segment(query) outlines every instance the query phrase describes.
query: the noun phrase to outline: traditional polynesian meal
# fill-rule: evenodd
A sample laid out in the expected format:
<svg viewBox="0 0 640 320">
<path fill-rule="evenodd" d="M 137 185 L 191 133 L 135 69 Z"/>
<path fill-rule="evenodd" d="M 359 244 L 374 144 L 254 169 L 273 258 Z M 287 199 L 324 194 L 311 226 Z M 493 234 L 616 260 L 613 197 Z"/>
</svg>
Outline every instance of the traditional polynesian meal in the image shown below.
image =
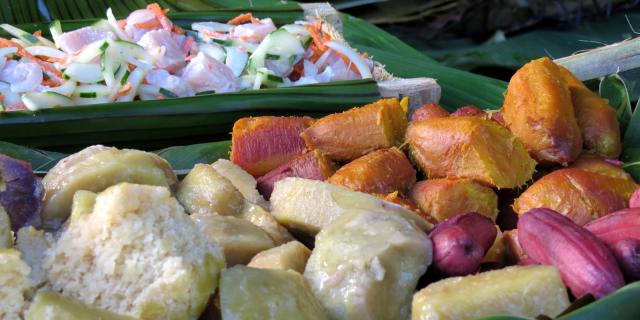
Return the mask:
<svg viewBox="0 0 640 320">
<path fill-rule="evenodd" d="M 495 315 L 556 317 L 574 300 L 589 294 L 599 299 L 640 278 L 640 193 L 637 182 L 620 167 L 620 131 L 613 108 L 564 69 L 545 58 L 525 64 L 510 80 L 502 110 L 490 113 L 470 105 L 450 114 L 437 104 L 425 104 L 408 117 L 406 99 L 386 99 L 321 118 L 264 116 L 239 119 L 233 127 L 230 159 L 197 165 L 180 181 L 166 160 L 153 153 L 93 145 L 62 160 L 40 180 L 27 163 L 5 156 L 0 157 L 1 188 L 0 195 L 0 264 L 0 319 L 217 319 L 472 319 Z M 239 29 L 217 24 L 201 24 L 199 32 L 233 43 Z M 128 20 L 122 35 L 149 35 Z M 202 52 L 183 69 L 183 77 L 197 59 L 219 61 Z M 260 60 L 277 71 L 280 59 Z M 145 10 L 133 13 L 128 19 L 154 14 Z M 267 22 L 263 20 L 244 26 L 250 29 Z M 286 62 L 291 52 L 278 51 Z"/>
<path fill-rule="evenodd" d="M 343 80 L 371 78 L 383 69 L 365 54 L 360 54 L 349 46 L 331 25 L 318 18 L 293 23 L 277 27 L 270 18 L 257 19 L 247 12 L 227 22 L 195 22 L 188 31 L 174 25 L 166 15 L 167 11 L 154 3 L 146 8 L 134 11 L 126 19 L 116 20 L 109 8 L 107 18 L 80 29 L 62 32 L 60 21 L 54 21 L 50 27 L 52 41 L 42 36 L 41 31 L 31 34 L 8 24 L 0 25 L 13 39 L 0 38 L 0 101 L 5 110 L 36 110 L 62 106 L 183 97 L 212 93 L 224 93 L 264 88 L 293 86 Z"/>
</svg>

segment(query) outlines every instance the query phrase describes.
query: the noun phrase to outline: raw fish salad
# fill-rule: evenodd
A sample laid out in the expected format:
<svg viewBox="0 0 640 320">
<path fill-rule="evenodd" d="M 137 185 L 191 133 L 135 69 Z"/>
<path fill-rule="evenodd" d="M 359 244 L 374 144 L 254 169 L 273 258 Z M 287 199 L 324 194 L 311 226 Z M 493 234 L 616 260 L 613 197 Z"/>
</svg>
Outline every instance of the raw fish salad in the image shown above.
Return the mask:
<svg viewBox="0 0 640 320">
<path fill-rule="evenodd" d="M 184 30 L 173 24 L 166 14 L 169 9 L 163 9 L 157 4 L 150 4 L 147 8 L 134 11 L 125 19 L 117 20 L 109 8 L 106 13 L 107 19 L 100 20 L 90 26 L 63 33 L 60 21 L 51 22 L 50 29 L 52 41 L 42 36 L 40 31 L 31 34 L 7 23 L 0 25 L 13 39 L 0 38 L 0 99 L 3 111 L 22 110 L 37 110 L 65 106 L 184 97 L 202 94 L 223 93 L 254 89 L 292 86 L 334 81 L 372 78 L 374 63 L 366 54 L 361 54 L 327 32 L 321 19 L 300 21 L 277 28 L 270 18 L 258 19 L 250 13 L 242 14 L 227 22 L 203 22 L 193 23 L 190 30 Z"/>
</svg>

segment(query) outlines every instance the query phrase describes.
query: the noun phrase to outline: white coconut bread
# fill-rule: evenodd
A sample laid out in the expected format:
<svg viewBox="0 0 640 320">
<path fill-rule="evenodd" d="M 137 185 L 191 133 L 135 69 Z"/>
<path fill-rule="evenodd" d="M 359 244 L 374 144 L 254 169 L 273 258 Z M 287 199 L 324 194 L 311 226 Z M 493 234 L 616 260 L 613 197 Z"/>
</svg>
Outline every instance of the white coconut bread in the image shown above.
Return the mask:
<svg viewBox="0 0 640 320">
<path fill-rule="evenodd" d="M 96 196 L 92 210 L 74 210 L 66 228 L 61 233 L 58 240 L 46 254 L 43 264 L 51 288 L 84 303 L 117 313 L 144 319 L 193 319 L 199 316 L 217 286 L 219 272 L 225 265 L 223 252 L 215 243 L 207 241 L 167 188 L 123 183 L 108 188 Z M 85 200 L 93 198 L 85 194 Z M 77 201 L 86 205 L 88 201 Z"/>
<path fill-rule="evenodd" d="M 29 281 L 28 276 L 30 272 L 29 266 L 21 260 L 20 254 L 17 250 L 11 249 L 0 249 L 0 319 L 5 320 L 14 320 L 21 319 L 22 310 L 26 307 L 26 295 L 29 288 Z"/>
</svg>

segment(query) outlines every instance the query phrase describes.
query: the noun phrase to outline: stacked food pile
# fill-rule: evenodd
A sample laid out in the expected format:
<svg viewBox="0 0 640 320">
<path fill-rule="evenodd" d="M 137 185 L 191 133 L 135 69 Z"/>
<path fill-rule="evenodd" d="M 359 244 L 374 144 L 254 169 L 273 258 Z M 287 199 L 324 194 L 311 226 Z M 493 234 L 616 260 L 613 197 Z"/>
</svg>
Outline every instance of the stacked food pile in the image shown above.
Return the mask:
<svg viewBox="0 0 640 320">
<path fill-rule="evenodd" d="M 0 161 L 3 183 L 0 202 L 6 211 L 0 214 L 0 238 L 5 249 L 0 252 L 0 317 L 12 319 L 87 318 L 191 319 L 195 318 L 256 319 L 470 319 L 494 315 L 557 316 L 569 306 L 571 300 L 590 294 L 600 299 L 639 277 L 640 213 L 636 182 L 619 166 L 620 131 L 613 108 L 565 70 L 544 58 L 526 65 L 512 77 L 502 110 L 490 113 L 469 105 L 451 114 L 435 104 L 424 105 L 408 117 L 407 99 L 387 99 L 318 119 L 306 117 L 246 117 L 234 123 L 230 159 L 197 165 L 180 181 L 164 159 L 143 151 L 92 146 L 62 160 L 40 181 L 26 163 L 5 156 Z"/>
</svg>

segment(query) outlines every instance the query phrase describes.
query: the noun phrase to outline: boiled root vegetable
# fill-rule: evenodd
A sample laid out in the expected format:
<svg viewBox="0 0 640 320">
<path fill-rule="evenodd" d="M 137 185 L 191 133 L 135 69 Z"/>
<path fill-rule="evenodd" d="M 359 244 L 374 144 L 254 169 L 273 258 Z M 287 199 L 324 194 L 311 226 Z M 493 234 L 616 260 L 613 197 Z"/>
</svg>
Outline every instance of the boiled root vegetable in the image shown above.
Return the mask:
<svg viewBox="0 0 640 320">
<path fill-rule="evenodd" d="M 609 247 L 613 253 L 627 278 L 632 281 L 640 279 L 640 208 L 630 208 L 611 213 L 606 215 L 585 225 L 585 228 L 593 233 Z"/>
<path fill-rule="evenodd" d="M 488 265 L 494 268 L 503 267 L 505 263 L 505 259 L 507 250 L 503 232 L 502 233 L 497 225 L 494 225 L 496 232 L 496 236 L 494 241 L 492 245 L 487 252 L 482 262 L 483 266 Z"/>
<path fill-rule="evenodd" d="M 257 190 L 257 182 L 255 178 L 247 172 L 237 165 L 226 159 L 219 159 L 210 165 L 221 175 L 228 179 L 244 197 L 249 202 L 260 206 L 264 208 L 268 208 L 268 204 L 263 197 Z"/>
<path fill-rule="evenodd" d="M 85 304 L 72 298 L 68 297 L 56 292 L 50 291 L 38 291 L 25 314 L 25 320 L 56 319 L 78 320 L 89 319 L 132 320 L 136 318 L 117 314 Z"/>
<path fill-rule="evenodd" d="M 269 235 L 276 245 L 280 245 L 288 242 L 294 240 L 292 236 L 287 229 L 280 225 L 273 215 L 262 207 L 252 203 L 247 202 L 238 217 L 246 220 L 261 228 L 263 230 Z"/>
<path fill-rule="evenodd" d="M 453 177 L 473 179 L 488 185 L 500 188 L 514 188 L 522 185 L 532 177 L 536 163 L 529 155 L 521 142 L 517 139 L 506 129 L 493 121 L 475 117 L 448 117 L 425 120 L 411 123 L 407 131 L 406 139 L 409 145 L 411 155 L 421 169 L 431 178 Z"/>
<path fill-rule="evenodd" d="M 188 213 L 214 213 L 222 215 L 236 215 L 244 208 L 244 199 L 242 195 L 233 185 L 230 181 L 218 173 L 212 166 L 204 164 L 196 164 L 186 177 L 181 181 L 177 189 L 176 197 Z"/>
<path fill-rule="evenodd" d="M 505 253 L 506 262 L 510 264 L 519 264 L 520 261 L 528 259 L 518 240 L 518 229 L 510 230 L 504 232 L 503 237 L 503 241 L 505 245 L 506 252 Z"/>
<path fill-rule="evenodd" d="M 257 179 L 257 190 L 268 200 L 270 199 L 274 184 L 278 181 L 287 177 L 297 177 L 323 181 L 330 177 L 335 171 L 334 164 L 317 150 L 314 150 L 300 155 L 272 170 L 263 176 Z"/>
<path fill-rule="evenodd" d="M 271 199 L 272 213 L 276 218 L 278 222 L 291 229 L 310 235 L 314 235 L 340 217 L 350 211 L 357 210 L 365 210 L 375 212 L 388 212 L 405 217 L 424 230 L 431 230 L 431 224 L 415 213 L 402 206 L 387 202 L 372 195 L 351 190 L 344 187 L 335 185 L 320 181 L 300 178 L 286 178 L 276 183 Z"/>
<path fill-rule="evenodd" d="M 434 118 L 445 117 L 449 116 L 449 112 L 436 103 L 427 103 L 415 110 L 411 117 L 411 121 L 414 122 L 422 120 Z"/>
<path fill-rule="evenodd" d="M 623 163 L 617 160 L 606 159 L 596 155 L 588 154 L 583 154 L 574 162 L 570 166 L 570 168 L 575 168 L 597 173 L 611 177 L 625 180 L 631 182 L 635 182 L 630 174 L 625 171 L 622 167 Z"/>
<path fill-rule="evenodd" d="M 581 297 L 589 293 L 598 298 L 608 295 L 624 285 L 623 275 L 613 255 L 604 243 L 588 230 L 576 224 L 568 218 L 552 210 L 540 208 L 528 211 L 521 216 L 518 223 L 518 240 L 524 251 L 528 257 L 541 264 L 553 265 L 560 271 L 563 280 L 575 297 Z"/>
<path fill-rule="evenodd" d="M 292 270 L 302 274 L 303 273 L 308 259 L 311 254 L 311 251 L 301 243 L 297 241 L 292 241 L 274 248 L 263 251 L 254 256 L 248 264 L 249 267 L 260 268 L 284 270 Z"/>
<path fill-rule="evenodd" d="M 388 194 L 373 194 L 377 197 L 384 200 L 401 206 L 415 213 L 419 216 L 423 218 L 427 221 L 434 224 L 438 222 L 438 221 L 429 215 L 426 214 L 412 201 L 403 197 L 396 191 Z"/>
<path fill-rule="evenodd" d="M 40 214 L 43 207 L 42 201 L 44 193 L 44 189 L 40 180 L 33 172 L 29 163 L 0 154 L 0 204 L 9 216 L 11 229 L 15 232 L 23 226 L 35 224 L 40 225 Z"/>
<path fill-rule="evenodd" d="M 316 297 L 320 300 L 332 319 L 405 319 L 409 317 L 411 298 L 418 280 L 424 273 L 431 262 L 432 245 L 426 234 L 411 221 L 395 213 L 377 212 L 366 210 L 356 210 L 342 216 L 325 228 L 317 235 L 314 248 L 307 264 L 304 275 Z"/>
<path fill-rule="evenodd" d="M 84 190 L 98 192 L 118 183 L 125 182 L 166 187 L 173 190 L 178 184 L 177 178 L 168 162 L 155 154 L 136 150 L 125 149 L 121 150 L 114 148 L 96 145 L 84 149 L 63 159 L 54 166 L 42 180 L 45 189 L 44 204 L 42 216 L 44 226 L 50 229 L 57 229 L 62 222 L 70 215 L 73 196 L 77 190 Z"/>
<path fill-rule="evenodd" d="M 615 111 L 609 104 L 607 100 L 602 98 L 597 94 L 593 92 L 581 82 L 566 68 L 559 66 L 563 79 L 567 82 L 570 92 L 578 124 L 582 132 L 585 150 L 608 158 L 617 158 L 620 154 L 622 147 L 621 141 L 620 128 Z"/>
<path fill-rule="evenodd" d="M 633 193 L 629 201 L 629 207 L 631 208 L 640 207 L 640 187 L 633 192 Z"/>
<path fill-rule="evenodd" d="M 498 198 L 495 192 L 490 188 L 470 179 L 462 178 L 445 178 L 441 179 L 431 179 L 418 182 L 411 191 L 410 196 L 412 200 L 416 203 L 421 210 L 438 221 L 442 221 L 467 212 L 477 212 L 495 221 L 498 212 L 497 208 Z"/>
<path fill-rule="evenodd" d="M 436 271 L 442 275 L 449 276 L 460 276 L 474 273 L 478 271 L 483 261 L 486 254 L 493 244 L 497 234 L 497 230 L 491 219 L 475 212 L 471 212 L 459 215 L 439 223 L 432 231 L 429 236 L 433 244 L 433 265 Z"/>
<path fill-rule="evenodd" d="M 580 169 L 569 168 L 554 171 L 541 178 L 524 191 L 516 200 L 513 207 L 516 212 L 521 215 L 532 209 L 539 208 L 548 208 L 558 212 L 568 217 L 579 225 L 583 225 L 606 214 L 625 208 L 632 193 L 637 187 L 636 183 L 623 179 L 613 178 L 605 175 Z"/>
<path fill-rule="evenodd" d="M 575 114 L 569 89 L 563 78 L 560 68 L 548 58 L 541 58 L 530 62 L 518 70 L 510 80 L 501 111 L 507 126 L 515 136 L 521 139 L 533 158 L 545 165 L 570 163 L 578 157 L 582 149 L 583 144 L 582 135 Z"/>
<path fill-rule="evenodd" d="M 232 143 L 230 160 L 241 167 L 255 177 L 261 176 L 303 153 L 305 146 L 304 141 L 300 138 L 300 134 L 313 123 L 313 119 L 308 117 L 286 117 L 262 116 L 238 119 L 234 124 L 232 132 Z"/>
<path fill-rule="evenodd" d="M 485 272 L 475 275 L 448 278 L 431 284 L 414 295 L 412 306 L 412 320 L 449 319 L 471 320 L 493 315 L 507 315 L 533 318 L 543 314 L 554 318 L 570 305 L 568 295 L 557 269 L 551 266 L 512 266 L 498 270 Z"/>
<path fill-rule="evenodd" d="M 0 249 L 7 249 L 13 247 L 14 238 L 11 227 L 11 222 L 9 217 L 4 209 L 0 205 Z"/>
<path fill-rule="evenodd" d="M 0 249 L 0 319 L 21 319 L 22 312 L 29 302 L 29 281 L 28 276 L 30 272 L 30 268 L 21 258 L 21 253 L 14 249 Z"/>
<path fill-rule="evenodd" d="M 300 135 L 309 149 L 317 149 L 331 159 L 339 161 L 350 161 L 378 149 L 387 148 L 401 144 L 407 127 L 407 118 L 406 111 L 402 108 L 398 99 L 382 99 L 365 106 L 351 109 L 343 112 L 326 116 L 318 120 Z"/>
<path fill-rule="evenodd" d="M 406 195 L 416 181 L 416 172 L 411 164 L 403 152 L 397 148 L 391 148 L 389 149 L 383 149 L 371 152 L 345 165 L 336 171 L 326 182 L 343 186 L 353 190 L 368 193 L 386 194 L 398 191 Z"/>
<path fill-rule="evenodd" d="M 479 117 L 483 118 L 488 116 L 488 115 L 485 111 L 478 107 L 477 106 L 469 105 L 470 106 L 465 106 L 458 108 L 455 112 L 451 113 L 452 118 L 453 117 L 462 116 L 470 116 Z"/>
</svg>

